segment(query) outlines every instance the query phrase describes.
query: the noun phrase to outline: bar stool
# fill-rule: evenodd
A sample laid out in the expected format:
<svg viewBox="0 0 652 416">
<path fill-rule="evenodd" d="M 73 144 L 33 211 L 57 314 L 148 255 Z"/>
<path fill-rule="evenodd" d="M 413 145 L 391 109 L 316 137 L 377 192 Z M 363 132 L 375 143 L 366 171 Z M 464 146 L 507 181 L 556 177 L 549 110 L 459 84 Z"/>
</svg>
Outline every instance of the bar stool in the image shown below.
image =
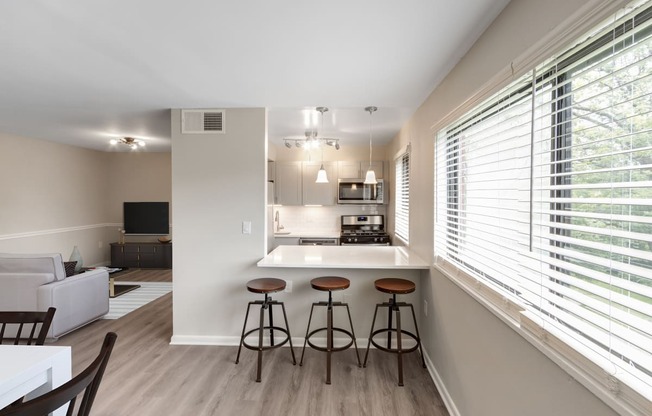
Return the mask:
<svg viewBox="0 0 652 416">
<path fill-rule="evenodd" d="M 397 294 L 407 294 L 415 291 L 415 284 L 409 280 L 397 278 L 387 278 L 375 280 L 375 288 L 379 291 L 393 295 L 388 302 L 379 303 L 376 306 L 369 337 L 369 340 L 365 355 L 363 367 L 367 367 L 366 366 L 370 345 L 373 344 L 378 350 L 397 354 L 398 366 L 398 385 L 403 387 L 403 354 L 415 351 L 418 347 L 421 357 L 422 366 L 426 368 L 421 345 L 417 322 L 413 306 L 411 303 L 401 302 L 397 302 L 396 297 Z M 416 335 L 401 328 L 401 322 L 400 307 L 409 307 L 411 309 L 415 327 Z M 388 307 L 388 326 L 374 331 L 374 327 L 377 314 L 379 307 Z M 416 341 L 416 345 L 410 348 L 404 349 L 402 337 L 404 334 Z M 387 348 L 380 345 L 373 338 L 382 333 L 387 333 Z M 392 333 L 396 333 L 396 347 L 392 348 Z M 396 328 L 392 328 L 392 318 L 393 312 L 396 316 Z"/>
<path fill-rule="evenodd" d="M 286 286 L 286 282 L 282 279 L 270 278 L 260 278 L 251 280 L 247 284 L 247 289 L 253 293 L 264 294 L 264 300 L 253 301 L 248 303 L 247 310 L 244 323 L 239 347 L 235 363 L 238 364 L 242 345 L 249 349 L 258 351 L 258 358 L 256 382 L 261 382 L 262 353 L 267 350 L 280 347 L 286 343 L 289 342 L 294 366 L 296 363 L 286 312 L 283 302 L 272 300 L 269 294 L 284 290 Z M 258 327 L 245 332 L 250 309 L 251 305 L 260 305 L 260 319 Z M 285 328 L 274 326 L 273 319 L 273 311 L 272 306 L 281 305 L 285 322 Z M 251 345 L 246 342 L 245 338 L 258 330 L 258 345 Z M 275 344 L 274 335 L 274 329 L 286 335 L 280 343 Z M 263 346 L 264 330 L 269 330 L 270 345 Z M 269 310 L 269 326 L 264 326 L 265 314 L 265 310 Z"/>
<path fill-rule="evenodd" d="M 350 286 L 350 281 L 346 278 L 334 276 L 317 277 L 311 280 L 311 285 L 313 289 L 328 292 L 328 301 L 315 302 L 312 305 L 301 358 L 300 363 L 302 367 L 306 347 L 306 343 L 312 348 L 316 350 L 326 352 L 326 365 L 327 369 L 326 384 L 331 384 L 331 353 L 345 350 L 354 345 L 359 368 L 361 364 L 348 303 L 338 302 L 333 302 L 332 297 L 332 291 L 343 290 Z M 342 328 L 333 326 L 333 307 L 345 306 L 347 311 L 351 330 L 350 332 Z M 315 306 L 323 306 L 327 307 L 327 326 L 310 331 L 311 320 Z M 334 347 L 333 342 L 333 332 L 343 333 L 351 339 L 346 345 L 338 347 Z M 326 347 L 320 347 L 311 342 L 310 338 L 314 335 L 325 330 L 327 337 Z"/>
</svg>

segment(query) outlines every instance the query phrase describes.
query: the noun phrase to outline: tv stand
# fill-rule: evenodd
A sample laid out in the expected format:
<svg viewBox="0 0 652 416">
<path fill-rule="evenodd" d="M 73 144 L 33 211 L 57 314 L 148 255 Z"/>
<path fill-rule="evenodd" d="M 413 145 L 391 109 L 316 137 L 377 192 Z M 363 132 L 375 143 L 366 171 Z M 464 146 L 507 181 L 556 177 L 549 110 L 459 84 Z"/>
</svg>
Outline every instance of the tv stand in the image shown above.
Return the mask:
<svg viewBox="0 0 652 416">
<path fill-rule="evenodd" d="M 118 267 L 147 268 L 161 268 L 168 269 L 172 268 L 172 243 L 145 242 L 135 243 L 111 243 L 111 267 Z"/>
</svg>

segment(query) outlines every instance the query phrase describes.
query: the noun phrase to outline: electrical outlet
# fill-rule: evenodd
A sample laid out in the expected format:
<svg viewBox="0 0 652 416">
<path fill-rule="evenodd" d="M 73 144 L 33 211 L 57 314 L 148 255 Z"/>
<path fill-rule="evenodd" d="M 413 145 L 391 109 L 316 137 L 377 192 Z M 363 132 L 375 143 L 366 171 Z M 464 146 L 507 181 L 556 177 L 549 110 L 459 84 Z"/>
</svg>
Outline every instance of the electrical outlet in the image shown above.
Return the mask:
<svg viewBox="0 0 652 416">
<path fill-rule="evenodd" d="M 103 248 L 103 243 L 102 241 L 98 241 L 98 248 L 101 249 Z"/>
<path fill-rule="evenodd" d="M 293 286 L 293 282 L 289 280 L 286 281 L 286 285 L 285 292 L 287 293 L 291 293 L 292 291 Z"/>
<path fill-rule="evenodd" d="M 424 299 L 423 304 L 423 311 L 425 316 L 427 317 L 428 308 L 428 304 L 427 300 Z"/>
</svg>

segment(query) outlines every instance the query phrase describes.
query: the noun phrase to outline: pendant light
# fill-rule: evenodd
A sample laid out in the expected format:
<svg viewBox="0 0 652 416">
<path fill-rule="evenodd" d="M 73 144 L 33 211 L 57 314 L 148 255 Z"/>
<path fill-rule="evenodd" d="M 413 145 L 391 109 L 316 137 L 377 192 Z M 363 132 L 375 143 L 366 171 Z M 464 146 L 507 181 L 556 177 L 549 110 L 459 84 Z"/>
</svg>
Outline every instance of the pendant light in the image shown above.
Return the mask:
<svg viewBox="0 0 652 416">
<path fill-rule="evenodd" d="M 377 184 L 376 176 L 374 171 L 372 168 L 372 121 L 371 117 L 373 112 L 377 111 L 377 107 L 373 106 L 365 107 L 365 111 L 369 112 L 370 116 L 369 129 L 369 165 L 364 182 L 364 184 L 369 184 L 373 185 Z"/>
<path fill-rule="evenodd" d="M 316 183 L 329 183 L 326 170 L 324 169 L 323 162 L 323 145 L 320 145 L 321 151 L 321 166 L 317 174 Z M 323 113 L 329 110 L 325 107 L 317 107 L 316 110 L 321 113 L 321 131 L 323 135 Z"/>
</svg>

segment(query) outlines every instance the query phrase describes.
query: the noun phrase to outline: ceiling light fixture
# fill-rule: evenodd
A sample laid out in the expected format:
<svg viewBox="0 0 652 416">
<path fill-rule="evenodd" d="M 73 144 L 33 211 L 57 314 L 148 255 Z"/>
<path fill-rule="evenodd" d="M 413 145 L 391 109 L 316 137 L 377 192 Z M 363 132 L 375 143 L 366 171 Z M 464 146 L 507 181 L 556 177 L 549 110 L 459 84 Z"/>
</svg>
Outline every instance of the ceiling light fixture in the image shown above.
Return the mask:
<svg viewBox="0 0 652 416">
<path fill-rule="evenodd" d="M 323 146 L 320 146 L 321 152 L 321 166 L 317 174 L 316 183 L 329 183 L 326 170 L 324 169 L 323 160 Z M 323 122 L 324 112 L 328 111 L 328 108 L 324 107 L 317 107 L 316 110 L 321 113 L 321 129 L 323 133 Z M 325 141 L 328 143 L 328 140 Z"/>
<path fill-rule="evenodd" d="M 372 116 L 373 112 L 377 111 L 377 107 L 373 106 L 365 107 L 365 111 L 369 112 L 370 116 L 369 129 L 369 165 L 364 182 L 364 184 L 370 184 L 374 185 L 377 184 L 376 176 L 374 171 L 372 168 Z"/>
<path fill-rule="evenodd" d="M 130 137 L 122 137 L 124 138 L 116 139 L 111 139 L 110 142 L 111 145 L 115 145 L 119 143 L 120 143 L 124 144 L 128 146 L 133 150 L 135 150 L 140 147 L 145 147 L 146 143 L 144 141 L 140 140 Z"/>
<path fill-rule="evenodd" d="M 318 137 L 318 132 L 315 130 L 306 130 L 304 139 L 284 138 L 284 146 L 290 149 L 294 147 L 300 148 L 306 150 L 310 150 L 320 148 L 325 145 L 333 147 L 338 151 L 340 148 L 339 139 L 331 138 Z M 321 113 L 322 132 L 323 134 L 323 113 L 328 111 L 328 107 L 315 107 L 317 112 Z"/>
</svg>

